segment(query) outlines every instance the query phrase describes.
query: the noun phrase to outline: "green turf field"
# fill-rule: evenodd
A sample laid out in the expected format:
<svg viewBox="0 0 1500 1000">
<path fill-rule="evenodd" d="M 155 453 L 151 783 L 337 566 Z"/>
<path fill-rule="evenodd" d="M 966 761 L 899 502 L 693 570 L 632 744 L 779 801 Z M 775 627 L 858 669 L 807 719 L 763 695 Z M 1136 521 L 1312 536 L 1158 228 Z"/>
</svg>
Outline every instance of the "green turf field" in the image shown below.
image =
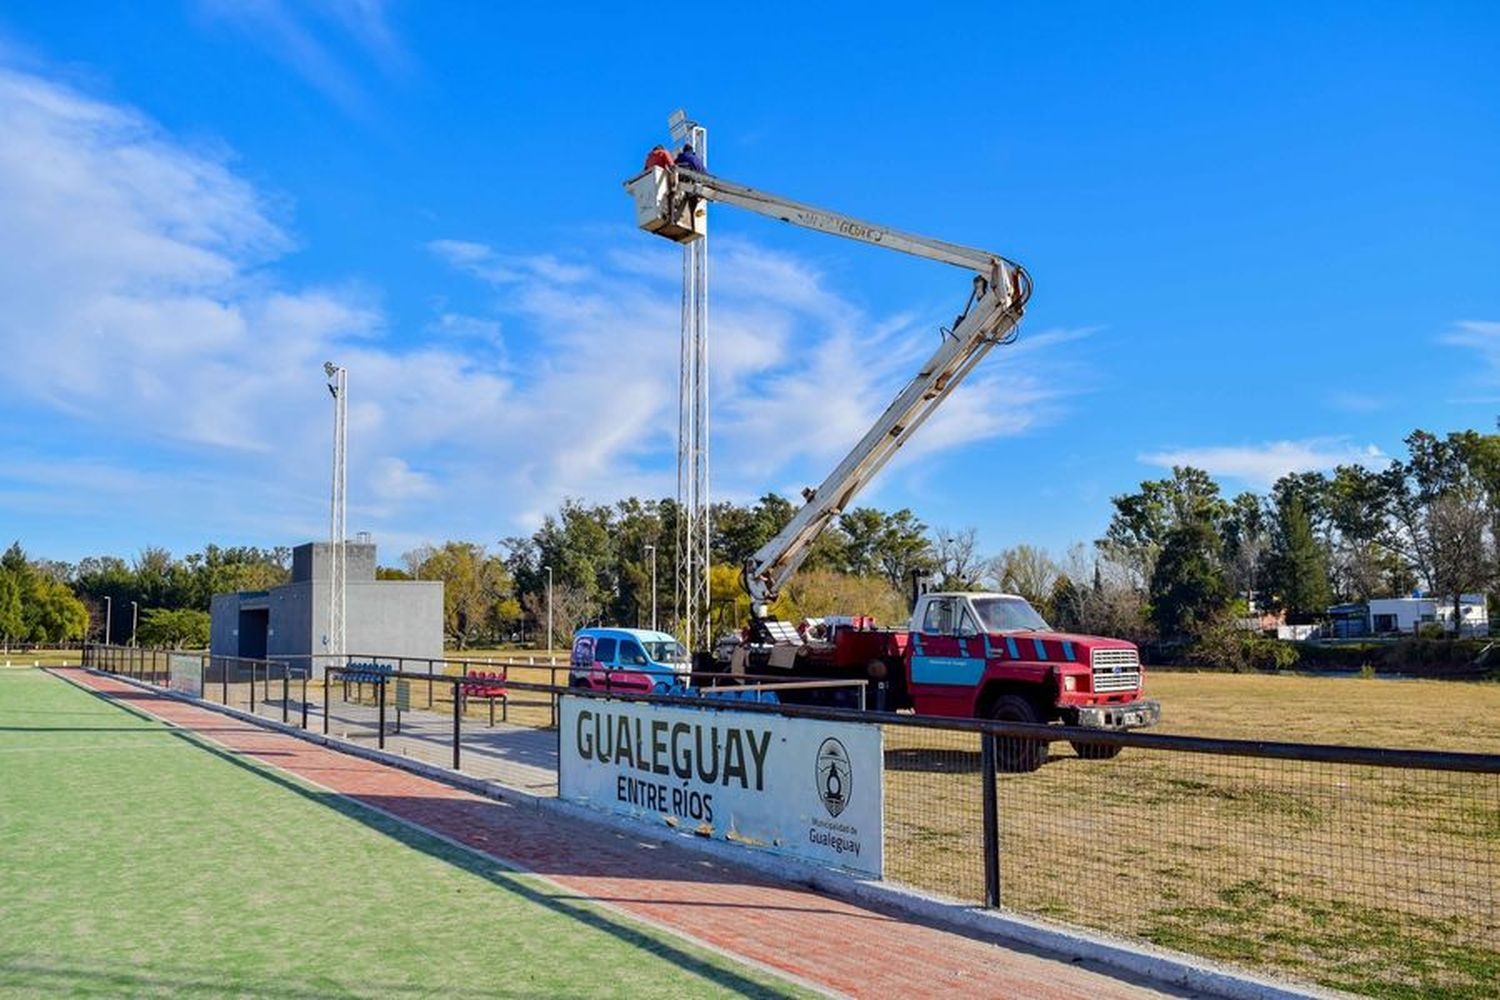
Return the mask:
<svg viewBox="0 0 1500 1000">
<path fill-rule="evenodd" d="M 8 995 L 249 995 L 286 998 L 341 996 L 771 996 L 797 992 L 789 984 L 607 911 L 570 900 L 546 881 L 514 873 L 358 806 L 127 712 L 38 670 L 0 671 L 0 991 Z"/>
</svg>

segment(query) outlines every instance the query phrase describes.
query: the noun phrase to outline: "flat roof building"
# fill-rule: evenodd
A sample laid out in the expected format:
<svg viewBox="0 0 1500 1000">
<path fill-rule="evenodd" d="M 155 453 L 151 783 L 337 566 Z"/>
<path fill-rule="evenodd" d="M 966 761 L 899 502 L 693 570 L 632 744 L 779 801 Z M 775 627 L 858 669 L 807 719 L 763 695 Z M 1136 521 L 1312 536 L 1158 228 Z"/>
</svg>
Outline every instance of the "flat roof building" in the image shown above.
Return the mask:
<svg viewBox="0 0 1500 1000">
<path fill-rule="evenodd" d="M 218 594 L 212 597 L 210 650 L 213 655 L 285 660 L 300 665 L 313 663 L 315 676 L 321 676 L 324 662 L 313 658 L 327 653 L 333 543 L 317 542 L 297 546 L 293 551 L 291 581 L 268 590 Z M 385 581 L 376 579 L 376 545 L 366 542 L 346 542 L 345 547 L 346 608 L 345 613 L 346 652 L 351 654 L 440 659 L 443 654 L 443 584 L 439 581 Z"/>
</svg>

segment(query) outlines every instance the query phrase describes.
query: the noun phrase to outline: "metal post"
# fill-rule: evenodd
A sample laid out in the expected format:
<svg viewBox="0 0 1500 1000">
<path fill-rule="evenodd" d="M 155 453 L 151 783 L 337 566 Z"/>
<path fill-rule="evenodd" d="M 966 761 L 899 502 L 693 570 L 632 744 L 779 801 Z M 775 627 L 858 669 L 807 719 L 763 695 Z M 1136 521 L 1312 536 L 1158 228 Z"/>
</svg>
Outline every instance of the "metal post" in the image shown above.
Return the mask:
<svg viewBox="0 0 1500 1000">
<path fill-rule="evenodd" d="M 383 675 L 376 685 L 379 700 L 378 713 L 378 747 L 384 750 L 385 744 L 386 710 L 386 690 L 387 680 Z"/>
<path fill-rule="evenodd" d="M 550 565 L 546 567 L 547 573 L 547 651 L 550 660 L 553 650 L 553 574 Z"/>
<path fill-rule="evenodd" d="M 256 674 L 254 661 L 251 661 L 250 668 L 249 701 L 249 710 L 251 714 L 255 714 L 255 694 Z"/>
<path fill-rule="evenodd" d="M 220 658 L 221 670 L 222 702 L 227 707 L 229 703 L 229 694 L 228 663 L 224 658 Z"/>
<path fill-rule="evenodd" d="M 283 723 L 289 723 L 289 668 L 285 662 L 283 662 L 282 707 L 282 719 Z"/>
<path fill-rule="evenodd" d="M 326 668 L 323 686 L 323 709 L 322 730 L 324 735 L 329 734 L 329 722 L 330 708 L 329 697 L 330 685 Z"/>
<path fill-rule="evenodd" d="M 981 744 L 983 795 L 983 836 L 985 891 L 985 904 L 989 909 L 1000 906 L 1000 857 L 998 804 L 996 785 L 997 778 L 995 740 L 1001 738 L 985 734 L 980 736 Z"/>
<path fill-rule="evenodd" d="M 651 627 L 653 631 L 658 631 L 657 594 L 657 553 L 655 544 L 646 544 L 646 549 L 650 551 L 651 557 Z"/>
<path fill-rule="evenodd" d="M 453 694 L 453 769 L 456 771 L 460 770 L 460 744 L 461 722 L 461 679 L 454 681 Z"/>
<path fill-rule="evenodd" d="M 307 697 L 307 686 L 308 676 L 312 670 L 312 666 L 310 662 L 307 672 L 301 676 L 301 728 L 305 731 L 307 727 L 308 704 Z"/>
<path fill-rule="evenodd" d="M 434 704 L 434 682 L 433 678 L 434 672 L 434 666 L 433 661 L 429 659 L 427 665 L 427 670 L 429 683 L 428 686 L 428 709 L 431 710 Z"/>
</svg>

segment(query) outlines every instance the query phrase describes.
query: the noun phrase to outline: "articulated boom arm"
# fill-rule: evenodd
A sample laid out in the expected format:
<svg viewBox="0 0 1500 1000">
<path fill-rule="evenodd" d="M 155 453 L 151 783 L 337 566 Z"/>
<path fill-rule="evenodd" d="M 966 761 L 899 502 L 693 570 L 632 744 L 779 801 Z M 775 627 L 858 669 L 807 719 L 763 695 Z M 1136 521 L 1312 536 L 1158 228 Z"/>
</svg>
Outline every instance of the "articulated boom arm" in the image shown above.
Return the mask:
<svg viewBox="0 0 1500 1000">
<path fill-rule="evenodd" d="M 676 187 L 680 196 L 699 197 L 736 206 L 803 227 L 970 269 L 990 280 L 996 267 L 1005 264 L 1012 268 L 1016 266 L 989 252 L 896 230 L 773 195 L 716 177 L 678 168 Z"/>
<path fill-rule="evenodd" d="M 815 490 L 805 491 L 806 501 L 785 528 L 745 561 L 743 579 L 756 619 L 764 618 L 780 590 L 805 559 L 817 538 L 993 346 L 1004 341 L 1018 324 L 1032 289 L 1029 277 L 1022 267 L 996 254 L 895 230 L 779 197 L 691 170 L 667 171 L 657 167 L 626 183 L 636 198 L 641 227 L 680 242 L 690 242 L 702 236 L 706 223 L 703 201 L 723 202 L 811 229 L 966 268 L 975 273 L 974 290 L 965 309 L 929 359 L 849 453 Z"/>
<path fill-rule="evenodd" d="M 938 407 L 991 348 L 1012 333 L 1020 319 L 1030 284 L 1022 277 L 1019 289 L 990 287 L 982 292 L 953 330 L 881 416 L 807 500 L 784 529 L 747 560 L 743 577 L 756 617 L 764 617 L 767 608 L 806 557 L 817 537 Z"/>
</svg>

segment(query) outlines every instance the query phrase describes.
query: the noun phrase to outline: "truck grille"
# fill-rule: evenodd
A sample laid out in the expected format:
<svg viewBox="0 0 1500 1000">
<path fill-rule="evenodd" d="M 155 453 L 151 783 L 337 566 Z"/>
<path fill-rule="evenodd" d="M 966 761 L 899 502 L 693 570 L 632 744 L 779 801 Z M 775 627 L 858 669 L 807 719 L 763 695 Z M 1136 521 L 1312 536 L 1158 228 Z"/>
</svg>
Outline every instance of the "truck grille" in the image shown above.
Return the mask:
<svg viewBox="0 0 1500 1000">
<path fill-rule="evenodd" d="M 1133 649 L 1094 649 L 1091 653 L 1093 688 L 1094 692 L 1103 693 L 1136 690 L 1140 683 L 1139 653 Z"/>
</svg>

